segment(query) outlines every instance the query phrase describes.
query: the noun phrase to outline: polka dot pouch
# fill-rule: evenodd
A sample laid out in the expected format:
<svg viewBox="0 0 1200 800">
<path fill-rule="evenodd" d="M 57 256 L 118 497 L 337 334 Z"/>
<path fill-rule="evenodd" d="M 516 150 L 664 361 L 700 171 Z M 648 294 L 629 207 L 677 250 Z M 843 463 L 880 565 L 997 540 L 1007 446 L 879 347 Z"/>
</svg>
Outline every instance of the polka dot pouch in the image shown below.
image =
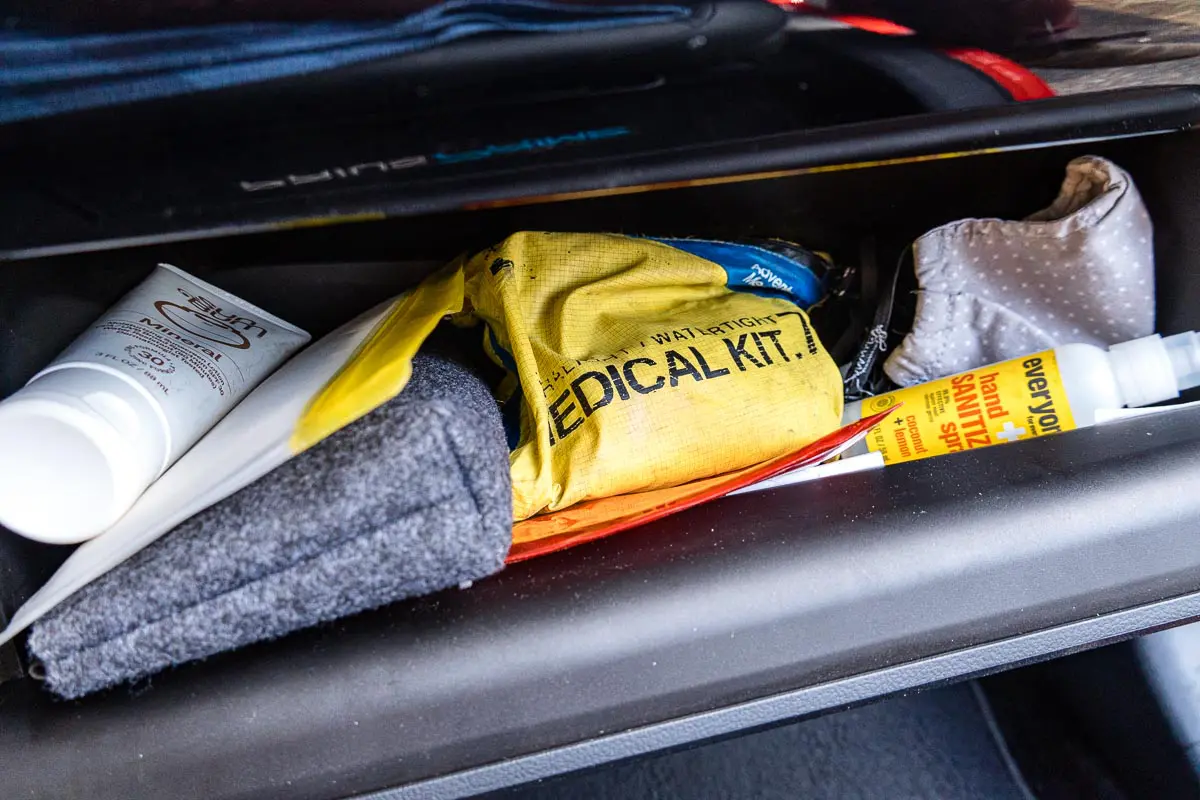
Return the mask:
<svg viewBox="0 0 1200 800">
<path fill-rule="evenodd" d="M 1023 220 L 967 219 L 944 225 L 922 236 L 914 245 L 914 263 L 919 288 L 913 329 L 887 360 L 883 371 L 899 386 L 909 386 L 1066 343 L 1086 343 L 1103 347 L 1152 334 L 1155 326 L 1153 227 L 1144 203 L 1129 175 L 1106 159 L 1088 155 L 1071 161 L 1058 198 L 1046 209 Z"/>
</svg>

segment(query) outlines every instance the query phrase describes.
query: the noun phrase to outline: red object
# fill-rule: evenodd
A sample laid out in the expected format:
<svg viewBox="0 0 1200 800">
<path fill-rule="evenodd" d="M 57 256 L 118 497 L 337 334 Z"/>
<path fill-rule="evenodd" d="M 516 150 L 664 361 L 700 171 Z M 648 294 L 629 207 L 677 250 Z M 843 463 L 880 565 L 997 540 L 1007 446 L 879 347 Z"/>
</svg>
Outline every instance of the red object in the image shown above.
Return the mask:
<svg viewBox="0 0 1200 800">
<path fill-rule="evenodd" d="M 856 15 L 838 15 L 831 18 L 858 29 L 882 35 L 895 35 L 906 36 L 915 33 L 912 29 L 888 20 L 875 17 Z"/>
<path fill-rule="evenodd" d="M 1023 66 L 1009 59 L 984 50 L 969 48 L 956 48 L 943 51 L 949 56 L 982 72 L 998 83 L 1008 91 L 1016 101 L 1027 101 L 1051 98 L 1055 96 L 1054 90 L 1035 73 Z"/>
<path fill-rule="evenodd" d="M 942 50 L 946 55 L 983 73 L 1004 88 L 1015 101 L 1023 102 L 1054 97 L 1055 93 L 1048 84 L 1032 71 L 1014 61 L 986 50 L 975 48 L 957 47 Z M 889 20 L 876 17 L 857 15 L 834 15 L 830 18 L 857 29 L 881 35 L 894 36 L 907 36 L 915 34 L 912 29 Z M 774 0 L 780 5 L 799 11 L 819 13 L 816 9 L 788 0 Z"/>
<path fill-rule="evenodd" d="M 993 50 L 1002 50 L 1047 40 L 1078 25 L 1078 15 L 1074 0 L 825 0 L 826 12 L 832 15 L 851 14 L 886 18 L 913 29 L 927 39 L 944 45 L 981 47 Z"/>
<path fill-rule="evenodd" d="M 895 411 L 894 406 L 884 411 L 850 424 L 793 453 L 744 469 L 670 488 L 587 501 L 551 514 L 539 515 L 517 523 L 514 527 L 514 543 L 506 560 L 510 564 L 545 555 L 632 529 L 721 497 L 731 492 L 795 469 L 821 463 L 831 458 Z"/>
</svg>

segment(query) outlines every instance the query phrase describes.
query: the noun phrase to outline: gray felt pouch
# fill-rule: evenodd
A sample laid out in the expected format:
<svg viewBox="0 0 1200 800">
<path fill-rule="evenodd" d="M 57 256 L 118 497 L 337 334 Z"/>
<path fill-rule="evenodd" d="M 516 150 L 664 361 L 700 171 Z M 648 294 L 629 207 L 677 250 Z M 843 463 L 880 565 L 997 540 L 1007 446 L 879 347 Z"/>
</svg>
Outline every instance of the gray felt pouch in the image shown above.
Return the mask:
<svg viewBox="0 0 1200 800">
<path fill-rule="evenodd" d="M 31 656 L 42 664 L 48 688 L 69 699 L 176 665 L 406 598 L 429 593 L 491 574 L 501 568 L 511 542 L 512 513 L 508 455 L 499 409 L 484 383 L 465 368 L 438 356 L 417 356 L 410 383 L 399 396 L 215 506 L 204 511 L 80 591 L 32 627 L 28 645 Z"/>
</svg>

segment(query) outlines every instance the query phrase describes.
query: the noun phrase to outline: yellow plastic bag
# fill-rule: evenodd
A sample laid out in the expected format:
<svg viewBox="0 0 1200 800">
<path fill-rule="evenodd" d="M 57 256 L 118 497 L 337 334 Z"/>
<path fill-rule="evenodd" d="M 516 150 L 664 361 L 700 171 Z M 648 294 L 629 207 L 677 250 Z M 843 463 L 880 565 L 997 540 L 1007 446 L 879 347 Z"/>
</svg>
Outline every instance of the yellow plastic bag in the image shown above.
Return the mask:
<svg viewBox="0 0 1200 800">
<path fill-rule="evenodd" d="M 797 449 L 838 428 L 843 407 L 840 373 L 817 338 L 801 305 L 809 306 L 823 294 L 819 279 L 803 264 L 761 247 L 694 240 L 658 240 L 611 235 L 522 232 L 465 261 L 466 321 L 484 321 L 486 350 L 509 374 L 500 392 L 509 422 L 515 519 L 564 508 L 583 500 L 671 486 L 749 466 Z"/>
</svg>

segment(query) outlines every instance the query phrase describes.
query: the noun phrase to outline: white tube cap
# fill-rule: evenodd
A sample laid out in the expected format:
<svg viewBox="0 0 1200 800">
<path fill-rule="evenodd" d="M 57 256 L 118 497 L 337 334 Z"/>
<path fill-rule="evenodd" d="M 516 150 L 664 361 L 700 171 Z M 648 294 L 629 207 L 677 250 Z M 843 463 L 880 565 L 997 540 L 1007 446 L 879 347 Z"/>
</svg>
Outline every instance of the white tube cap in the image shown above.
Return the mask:
<svg viewBox="0 0 1200 800">
<path fill-rule="evenodd" d="M 1163 344 L 1171 360 L 1176 379 L 1177 387 L 1180 392 L 1200 386 L 1200 335 L 1190 331 L 1163 338 Z"/>
<path fill-rule="evenodd" d="M 67 367 L 45 374 L 0 404 L 0 525 L 29 538 L 53 544 L 73 544 L 96 536 L 117 521 L 163 469 L 169 446 L 166 430 L 151 400 L 121 377 L 95 369 Z"/>
<path fill-rule="evenodd" d="M 1114 345 L 1109 350 L 1109 357 L 1114 376 L 1126 405 L 1130 407 L 1139 407 L 1179 397 L 1179 387 L 1172 359 L 1164 340 L 1157 334 Z"/>
</svg>

